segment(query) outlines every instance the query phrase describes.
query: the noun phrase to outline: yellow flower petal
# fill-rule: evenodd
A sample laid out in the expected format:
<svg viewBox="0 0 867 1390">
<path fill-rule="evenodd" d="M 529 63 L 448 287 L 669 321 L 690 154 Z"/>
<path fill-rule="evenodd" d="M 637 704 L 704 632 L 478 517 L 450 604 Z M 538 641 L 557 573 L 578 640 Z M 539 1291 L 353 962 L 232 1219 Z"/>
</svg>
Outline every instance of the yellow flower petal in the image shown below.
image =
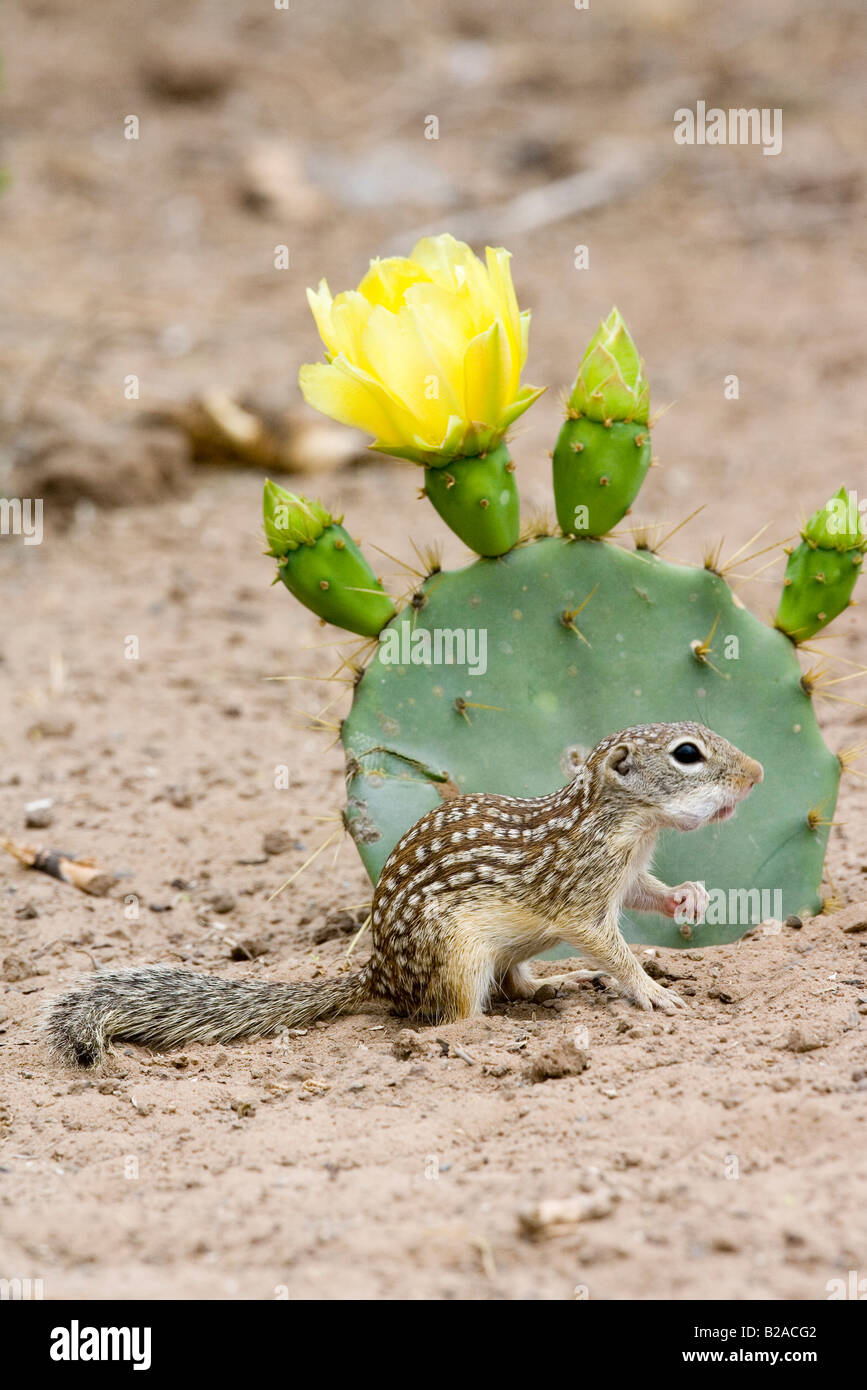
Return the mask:
<svg viewBox="0 0 867 1390">
<path fill-rule="evenodd" d="M 418 332 L 448 378 L 459 409 L 463 409 L 463 362 L 467 344 L 475 335 L 472 320 L 463 301 L 440 286 L 430 283 L 413 286 L 407 293 L 406 310 L 415 320 Z"/>
<path fill-rule="evenodd" d="M 363 338 L 363 346 L 373 375 L 383 382 L 387 382 L 389 391 L 406 404 L 417 422 L 417 429 L 427 439 L 441 440 L 445 432 L 449 415 L 461 409 L 461 402 L 455 401 L 446 371 L 430 352 L 419 333 L 413 316 L 404 309 L 397 315 L 377 306 L 372 310 Z"/>
<path fill-rule="evenodd" d="M 528 352 L 529 338 L 529 333 L 531 318 L 531 312 L 527 310 L 522 312 L 520 316 L 521 324 L 521 366 L 523 367 L 526 362 Z"/>
<path fill-rule="evenodd" d="M 331 418 L 360 429 L 380 439 L 396 443 L 414 433 L 414 422 L 380 384 L 368 378 L 350 363 L 339 357 L 329 364 L 305 364 L 299 370 L 299 384 L 306 403 Z"/>
<path fill-rule="evenodd" d="M 421 282 L 430 282 L 430 277 L 422 266 L 407 258 L 393 257 L 381 260 L 377 259 L 371 261 L 370 268 L 357 289 L 373 305 L 379 305 L 394 313 L 399 310 L 410 287 Z"/>
<path fill-rule="evenodd" d="M 369 364 L 365 357 L 363 343 L 364 334 L 372 309 L 368 300 L 356 291 L 347 291 L 340 294 L 334 299 L 330 314 L 330 324 L 334 355 L 341 354 L 364 369 L 369 371 Z"/>
<path fill-rule="evenodd" d="M 328 352 L 332 354 L 336 351 L 331 323 L 332 298 L 326 279 L 321 279 L 317 291 L 307 288 L 307 300 L 312 312 L 321 338 Z"/>
<path fill-rule="evenodd" d="M 510 371 L 510 353 L 505 331 L 499 322 L 495 321 L 486 332 L 479 335 L 468 345 L 464 359 L 466 411 L 469 421 L 475 424 L 497 425 L 506 402 L 506 384 Z"/>
<path fill-rule="evenodd" d="M 412 258 L 422 265 L 436 284 L 460 297 L 472 320 L 476 334 L 489 326 L 495 317 L 496 306 L 486 268 L 466 243 L 458 241 L 448 233 L 434 238 L 425 238 L 418 242 L 412 252 Z"/>
<path fill-rule="evenodd" d="M 510 374 L 507 390 L 508 397 L 512 397 L 518 389 L 522 362 L 522 331 L 520 314 L 513 285 L 510 267 L 511 254 L 503 248 L 487 248 L 486 252 L 487 269 L 496 306 L 497 316 L 505 329 L 510 349 Z"/>
</svg>

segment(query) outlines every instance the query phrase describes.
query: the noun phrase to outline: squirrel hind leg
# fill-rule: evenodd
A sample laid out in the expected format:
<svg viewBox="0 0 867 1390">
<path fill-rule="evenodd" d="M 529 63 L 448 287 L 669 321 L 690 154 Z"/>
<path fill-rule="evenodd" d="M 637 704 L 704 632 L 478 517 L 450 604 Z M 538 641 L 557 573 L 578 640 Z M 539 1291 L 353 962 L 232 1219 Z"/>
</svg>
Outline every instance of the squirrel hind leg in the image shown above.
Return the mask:
<svg viewBox="0 0 867 1390">
<path fill-rule="evenodd" d="M 456 962 L 450 962 L 447 970 L 440 973 L 437 979 L 431 981 L 425 992 L 425 999 L 416 1011 L 420 1017 L 432 1023 L 448 1023 L 470 1018 L 487 1012 L 494 985 L 494 974 L 493 963 L 489 961 L 471 962 L 465 959 L 459 969 Z"/>
<path fill-rule="evenodd" d="M 500 995 L 508 1001 L 524 1001 L 532 999 L 540 987 L 546 981 L 533 978 L 529 966 L 525 961 L 509 966 L 505 972 L 497 981 L 497 988 Z"/>
<path fill-rule="evenodd" d="M 442 955 L 424 981 L 417 981 L 417 989 L 413 991 L 412 1012 L 418 1017 L 432 1023 L 444 1023 L 455 1022 L 485 1013 L 488 1009 L 495 981 L 494 963 L 489 954 L 475 946 L 454 943 L 450 952 Z"/>
</svg>

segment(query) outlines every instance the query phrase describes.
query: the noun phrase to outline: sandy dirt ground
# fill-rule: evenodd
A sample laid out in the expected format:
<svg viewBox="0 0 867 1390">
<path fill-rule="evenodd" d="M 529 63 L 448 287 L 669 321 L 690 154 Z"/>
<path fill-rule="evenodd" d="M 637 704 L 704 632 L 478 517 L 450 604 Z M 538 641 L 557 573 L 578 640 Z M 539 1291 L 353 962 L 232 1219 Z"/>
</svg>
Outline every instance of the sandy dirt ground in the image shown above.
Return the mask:
<svg viewBox="0 0 867 1390">
<path fill-rule="evenodd" d="M 42 1279 L 46 1297 L 530 1299 L 731 1298 L 825 1299 L 830 1281 L 867 1271 L 865 1104 L 867 1100 L 867 781 L 844 777 L 823 892 L 844 910 L 724 946 L 643 957 L 689 1000 L 683 1018 L 650 1017 L 588 983 L 466 1023 L 416 1031 L 378 1012 L 315 1026 L 299 1037 L 156 1055 L 124 1045 L 98 1074 L 72 1075 L 49 1057 L 36 1028 L 43 1001 L 92 967 L 160 961 L 272 980 L 315 978 L 338 968 L 371 890 L 350 840 L 322 855 L 281 897 L 270 898 L 333 830 L 343 801 L 342 756 L 306 719 L 334 698 L 334 685 L 269 682 L 268 676 L 327 675 L 337 639 L 270 582 L 258 535 L 261 473 L 190 466 L 181 438 L 153 415 L 213 385 L 297 409 L 296 369 L 321 351 L 302 293 L 325 274 L 334 289 L 359 279 L 369 257 L 443 228 L 511 247 L 519 300 L 535 312 L 526 379 L 552 387 L 515 434 L 524 506 L 550 503 L 550 450 L 579 347 L 617 301 L 646 357 L 656 404 L 673 403 L 654 431 L 657 458 L 635 516 L 674 524 L 703 502 L 706 510 L 671 543 L 672 557 L 695 561 L 724 534 L 729 554 L 769 521 L 766 541 L 781 541 L 841 482 L 864 489 L 865 13 L 856 6 L 736 2 L 718 10 L 678 0 L 596 7 L 444 4 L 294 7 L 148 4 L 124 25 L 111 4 L 21 3 L 7 29 L 2 366 L 5 400 L 0 492 L 46 498 L 43 544 L 0 537 L 0 831 L 96 858 L 119 876 L 111 895 L 97 899 L 6 860 L 0 865 L 0 1278 Z M 416 494 L 408 468 L 378 458 L 307 485 L 344 510 L 353 531 L 411 563 L 410 540 L 442 539 L 449 563 L 467 556 Z M 675 147 L 671 112 L 696 102 L 783 108 L 784 152 Z M 581 170 L 626 170 L 599 206 L 522 228 L 512 200 Z M 843 750 L 867 734 L 864 685 L 855 679 L 818 707 L 830 747 Z M 852 608 L 833 625 L 828 657 L 867 661 L 865 610 Z M 779 563 L 741 594 L 762 617 L 774 612 Z M 578 1204 L 581 1221 L 538 1227 L 543 1202 Z M 27 829 L 25 805 L 51 799 L 51 827 Z M 392 592 L 407 592 L 412 576 L 381 559 Z M 740 376 L 740 400 L 723 398 L 726 374 Z M 122 138 L 128 114 L 140 118 L 139 141 Z M 289 270 L 272 268 L 277 244 L 289 246 Z M 590 269 L 573 268 L 577 244 L 590 247 Z M 422 133 L 431 112 L 440 118 L 438 142 Z M 289 790 L 274 788 L 277 765 L 290 768 Z M 139 377 L 139 400 L 123 397 L 128 376 Z"/>
</svg>

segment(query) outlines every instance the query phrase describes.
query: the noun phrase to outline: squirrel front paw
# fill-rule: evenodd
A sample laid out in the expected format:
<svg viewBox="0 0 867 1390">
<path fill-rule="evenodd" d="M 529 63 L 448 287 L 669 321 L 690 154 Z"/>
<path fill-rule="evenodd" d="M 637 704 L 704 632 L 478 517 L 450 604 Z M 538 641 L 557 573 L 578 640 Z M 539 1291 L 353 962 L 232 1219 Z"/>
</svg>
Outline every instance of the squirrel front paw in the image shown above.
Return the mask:
<svg viewBox="0 0 867 1390">
<path fill-rule="evenodd" d="M 647 1011 L 658 1009 L 662 1012 L 670 1015 L 687 1007 L 686 1003 L 680 995 L 647 977 L 646 984 L 639 989 L 629 990 L 629 996 L 637 1006 Z"/>
<path fill-rule="evenodd" d="M 709 896 L 702 882 L 686 882 L 671 889 L 663 902 L 664 913 L 679 923 L 699 924 L 703 919 L 709 903 Z"/>
</svg>

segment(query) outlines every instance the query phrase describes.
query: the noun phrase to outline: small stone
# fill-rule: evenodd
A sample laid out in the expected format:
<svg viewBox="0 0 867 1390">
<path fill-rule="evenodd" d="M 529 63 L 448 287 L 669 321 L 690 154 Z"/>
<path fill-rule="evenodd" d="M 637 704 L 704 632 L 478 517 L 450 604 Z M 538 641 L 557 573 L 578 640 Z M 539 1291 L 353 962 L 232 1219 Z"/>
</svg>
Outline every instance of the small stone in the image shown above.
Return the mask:
<svg viewBox="0 0 867 1390">
<path fill-rule="evenodd" d="M 265 940 L 253 938 L 244 938 L 233 945 L 230 951 L 230 959 L 237 961 L 253 959 L 267 954 L 269 948 Z"/>
<path fill-rule="evenodd" d="M 324 925 L 334 929 L 333 934 L 351 935 L 361 926 L 368 916 L 367 908 L 354 912 L 346 910 L 337 910 L 328 914 Z"/>
<path fill-rule="evenodd" d="M 602 1220 L 611 1215 L 620 1195 L 615 1192 L 602 1192 L 598 1194 L 576 1198 L 545 1200 L 532 1207 L 525 1209 L 518 1214 L 519 1229 L 524 1236 L 535 1239 L 567 1234 L 577 1225 L 586 1221 Z"/>
<path fill-rule="evenodd" d="M 262 843 L 263 852 L 267 855 L 277 855 L 287 852 L 293 845 L 293 838 L 285 829 L 277 828 L 265 832 Z"/>
<path fill-rule="evenodd" d="M 540 1052 L 536 1056 L 529 1059 L 523 1073 L 526 1080 L 535 1083 L 581 1074 L 589 1065 L 589 1056 L 587 1051 L 581 1048 L 571 1039 L 567 1039 Z"/>
<path fill-rule="evenodd" d="M 534 1003 L 543 1004 L 556 998 L 556 987 L 549 984 L 542 983 L 535 992 L 532 997 Z"/>
<path fill-rule="evenodd" d="M 721 1235 L 716 1235 L 711 1242 L 711 1249 L 720 1253 L 737 1253 L 740 1248 L 739 1244 L 729 1236 Z"/>
<path fill-rule="evenodd" d="M 804 1053 L 827 1046 L 825 1041 L 814 1034 L 808 1033 L 797 1024 L 793 1024 L 783 1045 L 785 1049 L 797 1053 Z"/>
<path fill-rule="evenodd" d="M 188 809 L 192 807 L 193 803 L 193 799 L 189 790 L 182 783 L 169 786 L 166 790 L 166 796 L 172 805 L 180 809 Z"/>
<path fill-rule="evenodd" d="M 226 914 L 232 912 L 236 906 L 236 900 L 234 896 L 227 891 L 217 891 L 208 896 L 207 901 L 215 913 L 220 914 Z"/>
<path fill-rule="evenodd" d="M 19 982 L 29 978 L 39 972 L 22 956 L 16 953 L 10 953 L 3 959 L 0 971 L 4 980 L 11 982 Z"/>
<path fill-rule="evenodd" d="M 45 798 L 28 802 L 25 807 L 25 825 L 30 828 L 46 828 L 51 825 L 53 818 L 53 800 Z"/>
<path fill-rule="evenodd" d="M 74 732 L 75 726 L 74 721 L 57 717 L 47 716 L 41 720 L 30 726 L 27 731 L 27 737 L 35 741 L 45 738 L 67 738 Z"/>
<path fill-rule="evenodd" d="M 778 919 L 771 917 L 762 920 L 759 924 L 758 929 L 762 936 L 777 936 L 781 934 L 783 923 Z"/>
<path fill-rule="evenodd" d="M 789 928 L 797 930 L 803 928 L 803 921 L 801 917 L 793 914 L 786 917 L 785 924 Z"/>
<path fill-rule="evenodd" d="M 161 43 L 146 50 L 140 65 L 141 77 L 150 95 L 162 100 L 180 104 L 212 101 L 223 96 L 233 81 L 237 71 L 237 60 L 229 47 L 217 43 L 201 42 L 199 37 L 195 46 L 183 42 Z"/>
<path fill-rule="evenodd" d="M 14 915 L 17 920 L 32 920 L 38 918 L 39 913 L 36 907 L 33 903 L 28 901 L 19 905 L 15 908 Z"/>
<path fill-rule="evenodd" d="M 337 926 L 328 921 L 324 921 L 314 928 L 311 935 L 311 939 L 314 944 L 322 944 L 339 936 L 340 932 Z"/>
<path fill-rule="evenodd" d="M 397 1034 L 392 1045 L 392 1054 L 399 1060 L 405 1061 L 420 1056 L 428 1056 L 428 1043 L 422 1035 L 411 1029 L 402 1029 Z"/>
<path fill-rule="evenodd" d="M 867 902 L 862 901 L 844 908 L 830 916 L 830 922 L 845 933 L 856 933 L 867 931 Z"/>
</svg>

